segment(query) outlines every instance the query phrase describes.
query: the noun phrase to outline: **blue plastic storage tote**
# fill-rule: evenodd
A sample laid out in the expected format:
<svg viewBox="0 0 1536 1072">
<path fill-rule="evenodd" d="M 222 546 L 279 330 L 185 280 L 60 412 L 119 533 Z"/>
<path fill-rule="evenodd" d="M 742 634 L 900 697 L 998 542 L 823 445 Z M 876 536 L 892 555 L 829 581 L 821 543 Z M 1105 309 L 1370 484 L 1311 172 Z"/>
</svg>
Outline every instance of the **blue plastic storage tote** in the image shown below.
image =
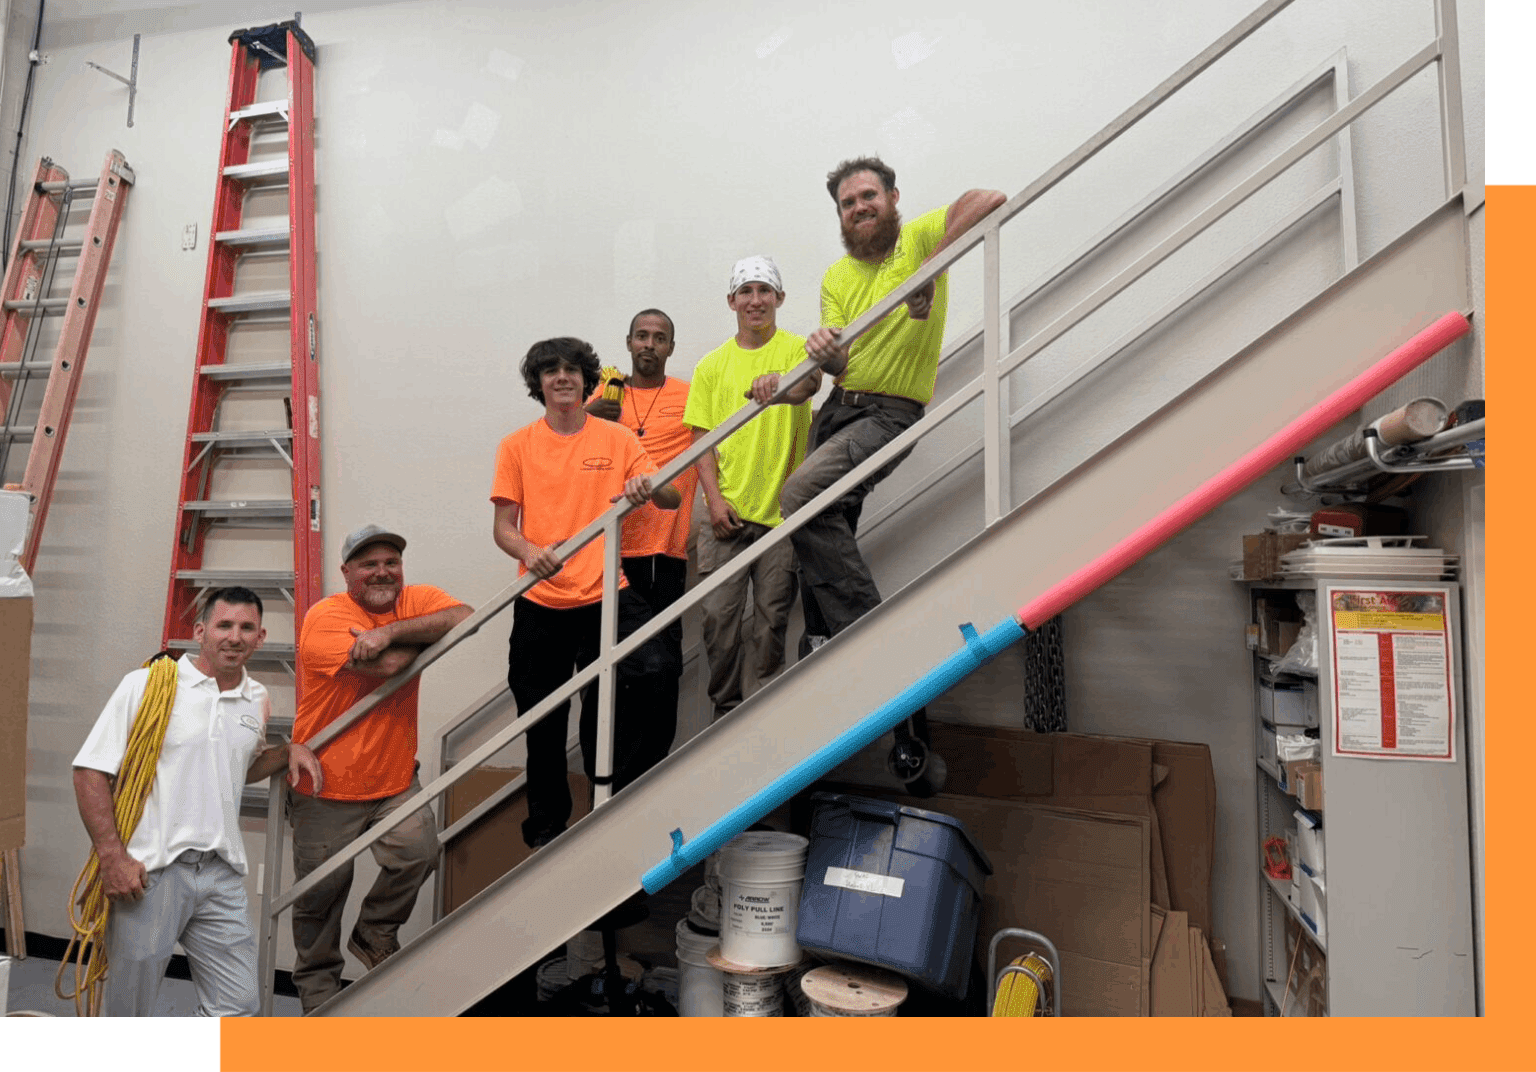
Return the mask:
<svg viewBox="0 0 1536 1072">
<path fill-rule="evenodd" d="M 816 793 L 797 932 L 798 944 L 815 953 L 882 966 L 897 971 L 944 995 L 965 997 L 979 917 L 982 886 L 993 867 L 960 821 L 947 815 L 875 799 L 842 794 Z"/>
</svg>

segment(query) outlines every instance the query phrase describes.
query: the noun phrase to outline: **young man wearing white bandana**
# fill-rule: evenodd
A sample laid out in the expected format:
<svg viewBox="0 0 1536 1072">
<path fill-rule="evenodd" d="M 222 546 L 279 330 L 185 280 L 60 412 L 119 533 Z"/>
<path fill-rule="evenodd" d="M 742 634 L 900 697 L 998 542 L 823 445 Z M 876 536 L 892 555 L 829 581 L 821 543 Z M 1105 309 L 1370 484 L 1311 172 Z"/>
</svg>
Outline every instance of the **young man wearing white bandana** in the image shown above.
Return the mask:
<svg viewBox="0 0 1536 1072">
<path fill-rule="evenodd" d="M 811 420 L 811 399 L 821 382 L 820 372 L 796 387 L 784 403 L 760 415 L 698 461 L 697 467 L 710 517 L 698 532 L 696 554 L 701 581 L 771 531 L 783 520 L 778 500 L 785 481 L 804 457 Z M 804 338 L 777 328 L 776 313 L 786 299 L 780 272 L 770 257 L 754 256 L 736 262 L 728 285 L 727 304 L 737 318 L 737 334 L 703 358 L 697 366 L 684 419 L 699 439 L 752 400 L 765 403 L 777 389 L 781 376 L 805 360 Z M 703 636 L 710 664 L 709 691 L 716 719 L 727 714 L 782 668 L 788 617 L 797 590 L 793 550 L 786 539 L 702 602 Z M 754 609 L 749 653 L 743 623 L 750 584 Z"/>
</svg>

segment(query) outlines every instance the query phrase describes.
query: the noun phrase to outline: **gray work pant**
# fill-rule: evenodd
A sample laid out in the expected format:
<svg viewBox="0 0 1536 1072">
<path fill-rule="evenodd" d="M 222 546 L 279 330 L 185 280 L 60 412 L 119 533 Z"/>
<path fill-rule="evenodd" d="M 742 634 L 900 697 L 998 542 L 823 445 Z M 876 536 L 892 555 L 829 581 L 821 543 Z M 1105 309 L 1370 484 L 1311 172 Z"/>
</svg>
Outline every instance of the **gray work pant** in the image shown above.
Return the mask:
<svg viewBox="0 0 1536 1072">
<path fill-rule="evenodd" d="M 810 604 L 813 599 L 830 636 L 835 636 L 881 602 L 881 597 L 855 539 L 857 521 L 865 498 L 877 483 L 889 475 L 907 455 L 903 452 L 793 533 L 791 538 L 805 585 L 808 621 L 812 616 Z M 787 480 L 781 493 L 781 509 L 787 518 L 921 418 L 924 410 L 915 403 L 898 400 L 853 406 L 837 401 L 836 393 L 819 411 L 811 433 L 812 451 Z"/>
<path fill-rule="evenodd" d="M 160 985 L 176 942 L 180 942 L 187 955 L 198 1002 L 195 1013 L 200 1016 L 254 1016 L 259 1010 L 256 938 L 252 925 L 243 877 L 213 851 L 187 850 L 168 866 L 149 873 L 143 899 L 111 902 L 107 933 L 108 970 L 102 1011 L 109 1016 L 155 1016 Z"/>
<path fill-rule="evenodd" d="M 728 713 L 775 675 L 783 667 L 788 619 L 797 590 L 793 546 L 785 539 L 701 601 L 703 638 L 710 666 L 709 691 L 716 719 Z M 701 583 L 757 541 L 774 532 L 769 526 L 745 521 L 737 532 L 722 540 L 715 535 L 707 517 L 698 531 L 696 552 Z M 745 635 L 743 619 L 751 584 L 753 612 L 750 636 Z M 744 669 L 751 669 L 744 682 Z M 751 659 L 746 653 L 750 643 Z"/>
<path fill-rule="evenodd" d="M 420 888 L 437 864 L 439 846 L 435 818 L 429 808 L 423 808 L 369 846 L 381 870 L 359 910 L 356 929 L 370 946 L 381 938 L 393 939 L 414 908 Z M 292 923 L 295 947 L 295 961 L 292 977 L 306 1014 L 338 993 L 344 961 L 341 951 L 341 919 L 353 878 L 353 867 L 349 864 L 293 903 Z M 306 876 L 421 790 L 419 779 L 413 776 L 410 786 L 400 794 L 370 801 L 336 801 L 288 792 L 289 812 L 294 832 L 295 881 Z"/>
</svg>

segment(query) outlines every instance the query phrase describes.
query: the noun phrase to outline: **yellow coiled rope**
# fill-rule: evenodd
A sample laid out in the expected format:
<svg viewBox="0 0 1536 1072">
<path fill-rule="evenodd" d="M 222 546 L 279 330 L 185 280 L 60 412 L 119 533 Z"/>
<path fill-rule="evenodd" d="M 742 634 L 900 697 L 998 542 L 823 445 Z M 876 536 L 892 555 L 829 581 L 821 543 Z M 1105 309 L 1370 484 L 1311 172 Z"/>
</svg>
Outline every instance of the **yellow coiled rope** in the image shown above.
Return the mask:
<svg viewBox="0 0 1536 1072">
<path fill-rule="evenodd" d="M 150 670 L 144 694 L 134 720 L 113 791 L 114 820 L 121 842 L 127 846 L 140 820 L 156 774 L 157 765 L 174 702 L 178 675 L 176 659 L 155 657 L 145 664 Z M 61 999 L 74 999 L 78 1016 L 100 1016 L 101 987 L 109 968 L 106 947 L 106 930 L 110 904 L 102 888 L 98 855 L 94 847 L 70 894 L 70 911 L 73 934 L 56 978 L 55 993 Z M 65 973 L 74 962 L 74 992 L 65 993 Z"/>
</svg>

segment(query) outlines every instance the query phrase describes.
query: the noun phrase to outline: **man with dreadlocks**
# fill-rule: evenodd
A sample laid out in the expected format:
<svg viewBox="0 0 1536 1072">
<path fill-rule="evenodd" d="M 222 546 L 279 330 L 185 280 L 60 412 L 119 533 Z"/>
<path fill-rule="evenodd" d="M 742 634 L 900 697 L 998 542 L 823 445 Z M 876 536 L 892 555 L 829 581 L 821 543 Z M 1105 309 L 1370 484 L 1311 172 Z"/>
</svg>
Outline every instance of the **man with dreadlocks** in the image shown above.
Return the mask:
<svg viewBox="0 0 1536 1072">
<path fill-rule="evenodd" d="M 323 773 L 315 755 L 301 743 L 264 747 L 270 705 L 266 689 L 247 674 L 245 665 L 265 639 L 260 598 L 247 588 L 231 587 L 211 592 L 192 632 L 198 649 L 176 661 L 174 686 L 156 703 L 151 678 L 156 669 L 135 670 L 120 682 L 73 762 L 76 802 L 98 859 L 101 888 L 110 905 L 106 931 L 108 973 L 103 1011 L 108 1015 L 154 1016 L 161 978 L 177 941 L 186 952 L 198 998 L 198 1016 L 254 1015 L 258 1010 L 257 951 L 244 882 L 248 868 L 238 817 L 242 785 L 287 769 L 292 784 L 305 772 L 319 785 Z M 130 831 L 119 829 L 113 795 L 146 791 L 142 815 Z M 157 756 L 136 743 L 135 720 L 165 719 Z"/>
</svg>

